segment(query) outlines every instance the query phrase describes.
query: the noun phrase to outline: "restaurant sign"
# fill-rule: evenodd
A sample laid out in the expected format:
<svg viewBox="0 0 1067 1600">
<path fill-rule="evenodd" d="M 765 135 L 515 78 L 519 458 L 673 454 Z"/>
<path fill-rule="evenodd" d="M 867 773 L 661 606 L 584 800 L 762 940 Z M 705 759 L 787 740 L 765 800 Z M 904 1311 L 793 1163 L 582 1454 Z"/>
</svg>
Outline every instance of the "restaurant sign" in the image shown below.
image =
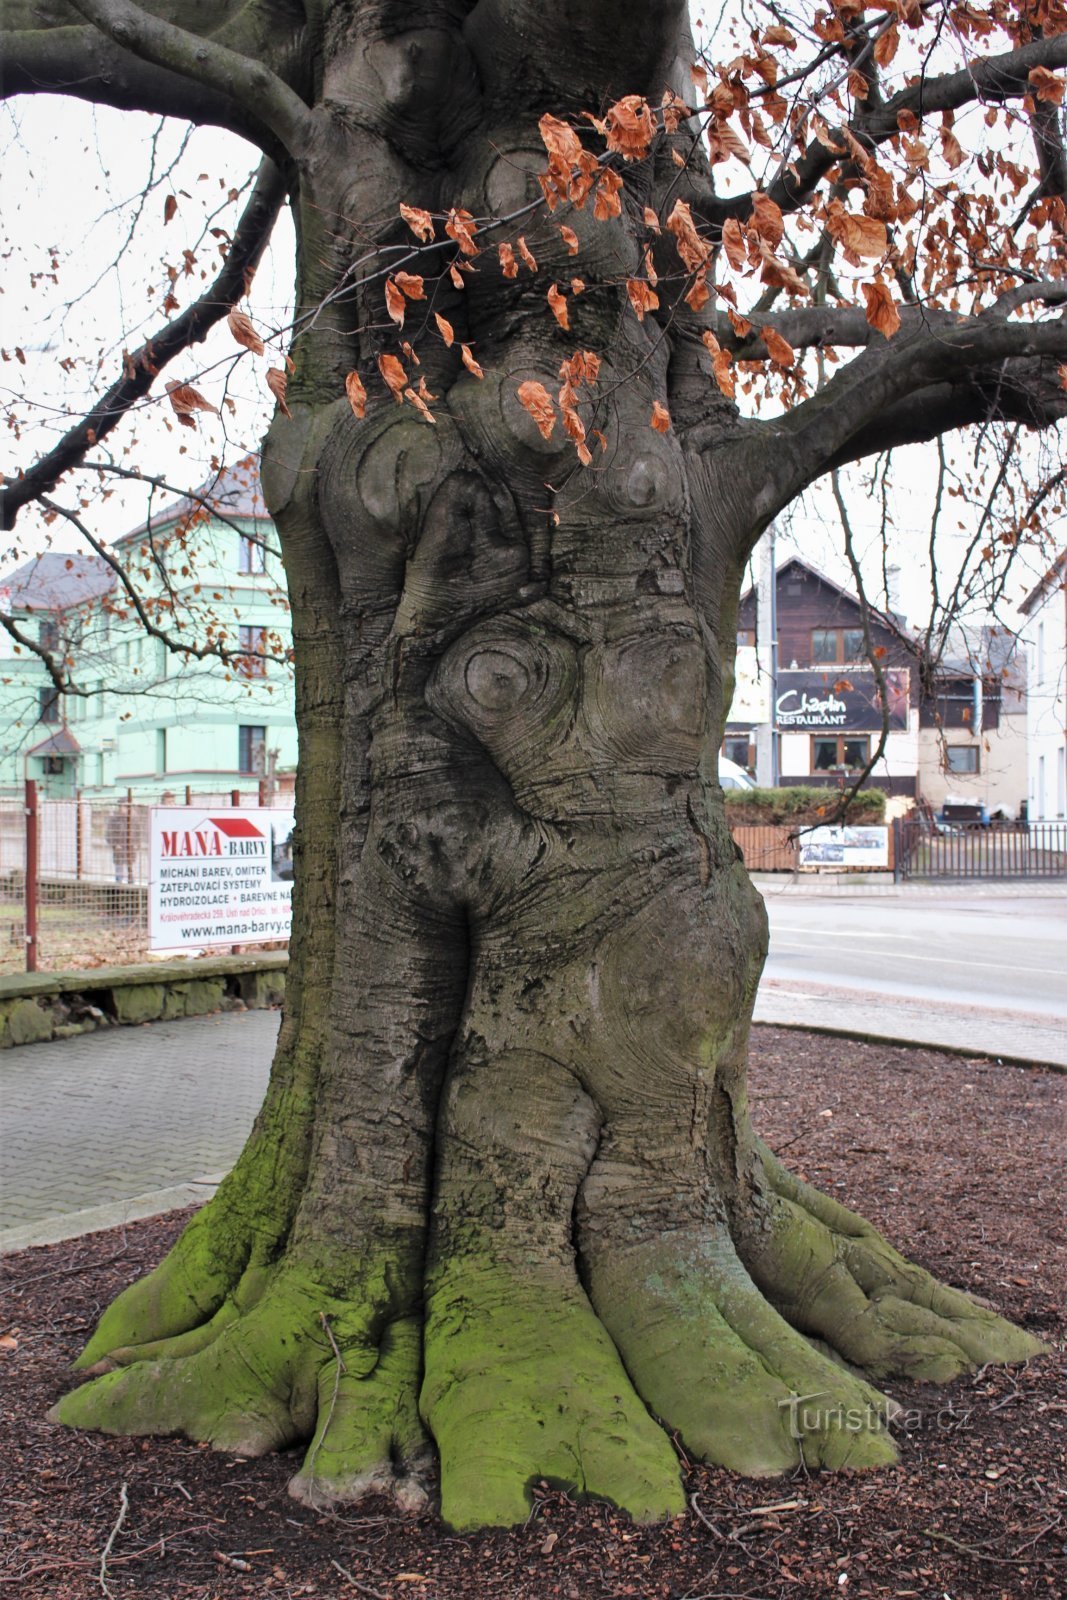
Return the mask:
<svg viewBox="0 0 1067 1600">
<path fill-rule="evenodd" d="M 777 728 L 807 730 L 839 729 L 853 731 L 877 730 L 883 726 L 881 694 L 872 669 L 831 667 L 817 670 L 782 670 L 778 675 L 775 709 Z M 909 668 L 886 668 L 884 672 L 888 701 L 890 729 L 907 729 L 909 699 Z"/>
</svg>

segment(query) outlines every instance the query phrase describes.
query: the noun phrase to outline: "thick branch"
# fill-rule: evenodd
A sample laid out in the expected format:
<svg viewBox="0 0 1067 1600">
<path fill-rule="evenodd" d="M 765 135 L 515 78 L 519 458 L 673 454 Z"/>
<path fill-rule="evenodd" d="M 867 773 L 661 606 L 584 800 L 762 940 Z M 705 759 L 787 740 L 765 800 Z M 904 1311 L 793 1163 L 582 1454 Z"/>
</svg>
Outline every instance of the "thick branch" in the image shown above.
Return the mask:
<svg viewBox="0 0 1067 1600">
<path fill-rule="evenodd" d="M 982 376 L 960 382 L 950 382 L 929 386 L 888 408 L 876 421 L 868 423 L 854 434 L 827 465 L 830 469 L 901 445 L 927 442 L 946 432 L 993 421 L 1018 422 L 1034 427 L 1045 427 L 1067 418 L 1067 394 L 1057 381 L 1056 369 L 1046 362 L 1020 360 L 1007 362 L 994 379 Z"/>
<path fill-rule="evenodd" d="M 824 303 L 757 315 L 760 327 L 769 327 L 787 339 L 794 349 L 845 347 L 861 348 L 885 343 L 868 321 L 862 306 L 832 306 Z M 976 328 L 1001 322 L 1009 313 L 1029 304 L 1052 306 L 1067 304 L 1067 281 L 1045 280 L 1019 285 L 1003 293 L 989 309 L 971 322 Z M 959 328 L 962 322 L 958 313 L 921 305 L 900 306 L 901 332 L 895 337 L 905 339 L 925 333 L 937 334 Z M 765 359 L 768 354 L 765 342 L 756 330 L 743 338 L 736 333 L 727 316 L 719 314 L 708 319 L 719 343 L 740 359 Z M 750 320 L 758 313 L 748 312 Z"/>
<path fill-rule="evenodd" d="M 266 157 L 235 233 L 225 264 L 208 291 L 130 356 L 126 371 L 85 418 L 72 428 L 48 454 L 13 481 L 0 489 L 0 528 L 9 531 L 22 507 L 53 488 L 61 474 L 83 463 L 87 451 L 105 437 L 137 401 L 147 395 L 162 369 L 194 343 L 202 341 L 213 326 L 223 318 L 244 291 L 245 272 L 258 264 L 285 196 L 285 182 L 275 165 Z"/>
<path fill-rule="evenodd" d="M 819 392 L 778 423 L 782 438 L 775 489 L 781 505 L 837 463 L 865 452 L 858 441 L 880 439 L 865 449 L 885 448 L 888 443 L 910 442 L 993 415 L 1017 417 L 1033 425 L 1047 425 L 1065 413 L 1056 396 L 1054 364 L 1067 359 L 1067 323 L 1062 316 L 1050 321 L 1024 323 L 989 319 L 989 314 L 946 327 L 899 334 L 891 341 L 871 345 Z M 914 431 L 894 440 L 882 439 L 881 431 L 891 419 L 905 429 L 907 407 L 915 414 Z M 933 391 L 938 395 L 927 411 L 921 401 Z M 954 417 L 947 408 L 953 396 L 959 409 Z M 985 411 L 980 412 L 978 396 L 985 395 Z"/>
<path fill-rule="evenodd" d="M 172 71 L 232 101 L 250 119 L 267 125 L 290 153 L 297 156 L 306 146 L 313 123 L 312 113 L 303 100 L 262 61 L 195 34 L 142 10 L 130 0 L 74 0 L 77 10 L 118 46 L 140 59 Z"/>
</svg>

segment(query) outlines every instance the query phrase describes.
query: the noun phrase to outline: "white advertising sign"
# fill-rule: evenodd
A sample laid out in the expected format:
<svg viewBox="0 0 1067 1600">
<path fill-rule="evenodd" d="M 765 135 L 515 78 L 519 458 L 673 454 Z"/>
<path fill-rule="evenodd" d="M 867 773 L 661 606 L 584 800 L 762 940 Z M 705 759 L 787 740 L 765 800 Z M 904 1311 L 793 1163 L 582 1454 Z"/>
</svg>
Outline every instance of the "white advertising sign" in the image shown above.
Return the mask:
<svg viewBox="0 0 1067 1600">
<path fill-rule="evenodd" d="M 149 944 L 152 949 L 178 949 L 285 940 L 289 936 L 291 920 L 293 812 L 279 809 L 175 808 L 155 807 L 151 809 L 149 887 Z"/>
<path fill-rule="evenodd" d="M 842 827 L 818 827 L 802 833 L 799 839 L 799 866 L 887 868 L 889 864 L 888 841 L 888 828 L 883 826 L 846 826 Z"/>
</svg>

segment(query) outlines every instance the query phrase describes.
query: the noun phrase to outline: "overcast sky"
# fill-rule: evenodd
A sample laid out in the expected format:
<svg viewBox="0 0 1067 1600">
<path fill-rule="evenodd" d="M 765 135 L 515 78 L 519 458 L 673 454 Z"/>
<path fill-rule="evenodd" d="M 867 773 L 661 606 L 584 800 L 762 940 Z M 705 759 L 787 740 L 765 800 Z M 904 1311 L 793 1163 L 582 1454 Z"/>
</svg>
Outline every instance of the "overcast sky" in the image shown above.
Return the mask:
<svg viewBox="0 0 1067 1600">
<path fill-rule="evenodd" d="M 173 291 L 184 308 L 218 269 L 217 241 L 206 229 L 233 227 L 239 207 L 225 200 L 230 188 L 246 188 L 257 154 L 240 140 L 216 129 L 198 131 L 57 96 L 10 101 L 4 111 L 5 191 L 20 202 L 10 208 L 0 270 L 0 342 L 9 358 L 0 368 L 0 404 L 20 423 L 21 439 L 8 430 L 4 471 L 30 463 L 118 375 L 123 347 L 132 348 L 164 320 L 162 301 L 170 286 L 165 265 L 183 266 L 185 249 L 197 257 L 190 276 L 181 271 Z M 214 452 L 232 460 L 258 445 L 272 409 L 262 378 L 270 361 L 240 353 L 223 325 L 167 374 L 192 380 L 224 413 L 200 418 L 197 432 L 176 426 L 162 387 L 113 433 L 107 453 L 112 459 L 163 476 L 184 489 L 206 479 Z M 895 525 L 890 560 L 901 568 L 903 606 L 912 620 L 921 620 L 929 604 L 928 525 L 937 463 L 932 448 L 899 452 L 892 503 Z M 797 551 L 844 584 L 850 581 L 833 501 L 819 488 L 792 509 L 783 532 L 783 548 Z M 265 333 L 284 328 L 290 314 L 292 233 L 286 214 L 254 285 L 251 310 Z M 95 535 L 110 540 L 145 518 L 144 488 L 112 480 L 113 496 L 104 504 L 93 500 L 83 513 Z M 852 473 L 849 505 L 872 599 L 881 602 L 879 510 Z M 70 549 L 75 536 L 65 524 L 46 529 L 29 510 L 21 517 L 15 541 L 0 549 L 0 573 L 46 541 Z M 1046 550 L 1022 557 L 1003 612 L 1005 621 L 1048 564 Z M 963 508 L 964 528 L 946 541 L 942 564 L 947 572 L 974 517 Z M 64 482 L 56 498 L 76 505 L 76 479 Z M 964 462 L 971 445 L 964 438 L 950 445 L 955 458 Z M 160 183 L 142 202 L 142 189 L 153 170 Z M 164 223 L 166 196 L 177 199 L 176 215 Z M 1065 542 L 1063 527 L 1050 530 L 1049 545 Z"/>
</svg>

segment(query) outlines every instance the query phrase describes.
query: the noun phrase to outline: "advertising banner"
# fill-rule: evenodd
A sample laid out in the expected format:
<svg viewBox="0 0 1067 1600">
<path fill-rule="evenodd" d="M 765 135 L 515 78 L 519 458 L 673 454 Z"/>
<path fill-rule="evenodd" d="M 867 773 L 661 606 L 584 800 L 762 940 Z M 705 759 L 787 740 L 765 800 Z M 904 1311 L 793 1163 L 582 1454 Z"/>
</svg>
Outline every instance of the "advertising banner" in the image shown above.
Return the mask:
<svg viewBox="0 0 1067 1600">
<path fill-rule="evenodd" d="M 286 940 L 289 936 L 291 917 L 293 812 L 281 809 L 151 808 L 149 851 L 149 945 L 151 949 L 180 949 Z"/>
<path fill-rule="evenodd" d="M 824 669 L 783 670 L 778 673 L 776 704 L 776 724 L 779 729 L 869 731 L 880 729 L 882 725 L 881 697 L 873 671 L 867 668 L 828 667 Z M 889 706 L 889 728 L 904 731 L 908 724 L 910 672 L 908 668 L 886 668 L 884 672 Z"/>
<path fill-rule="evenodd" d="M 818 827 L 801 833 L 799 837 L 799 866 L 846 868 L 887 868 L 889 864 L 888 827 L 872 826 L 838 826 Z"/>
</svg>

